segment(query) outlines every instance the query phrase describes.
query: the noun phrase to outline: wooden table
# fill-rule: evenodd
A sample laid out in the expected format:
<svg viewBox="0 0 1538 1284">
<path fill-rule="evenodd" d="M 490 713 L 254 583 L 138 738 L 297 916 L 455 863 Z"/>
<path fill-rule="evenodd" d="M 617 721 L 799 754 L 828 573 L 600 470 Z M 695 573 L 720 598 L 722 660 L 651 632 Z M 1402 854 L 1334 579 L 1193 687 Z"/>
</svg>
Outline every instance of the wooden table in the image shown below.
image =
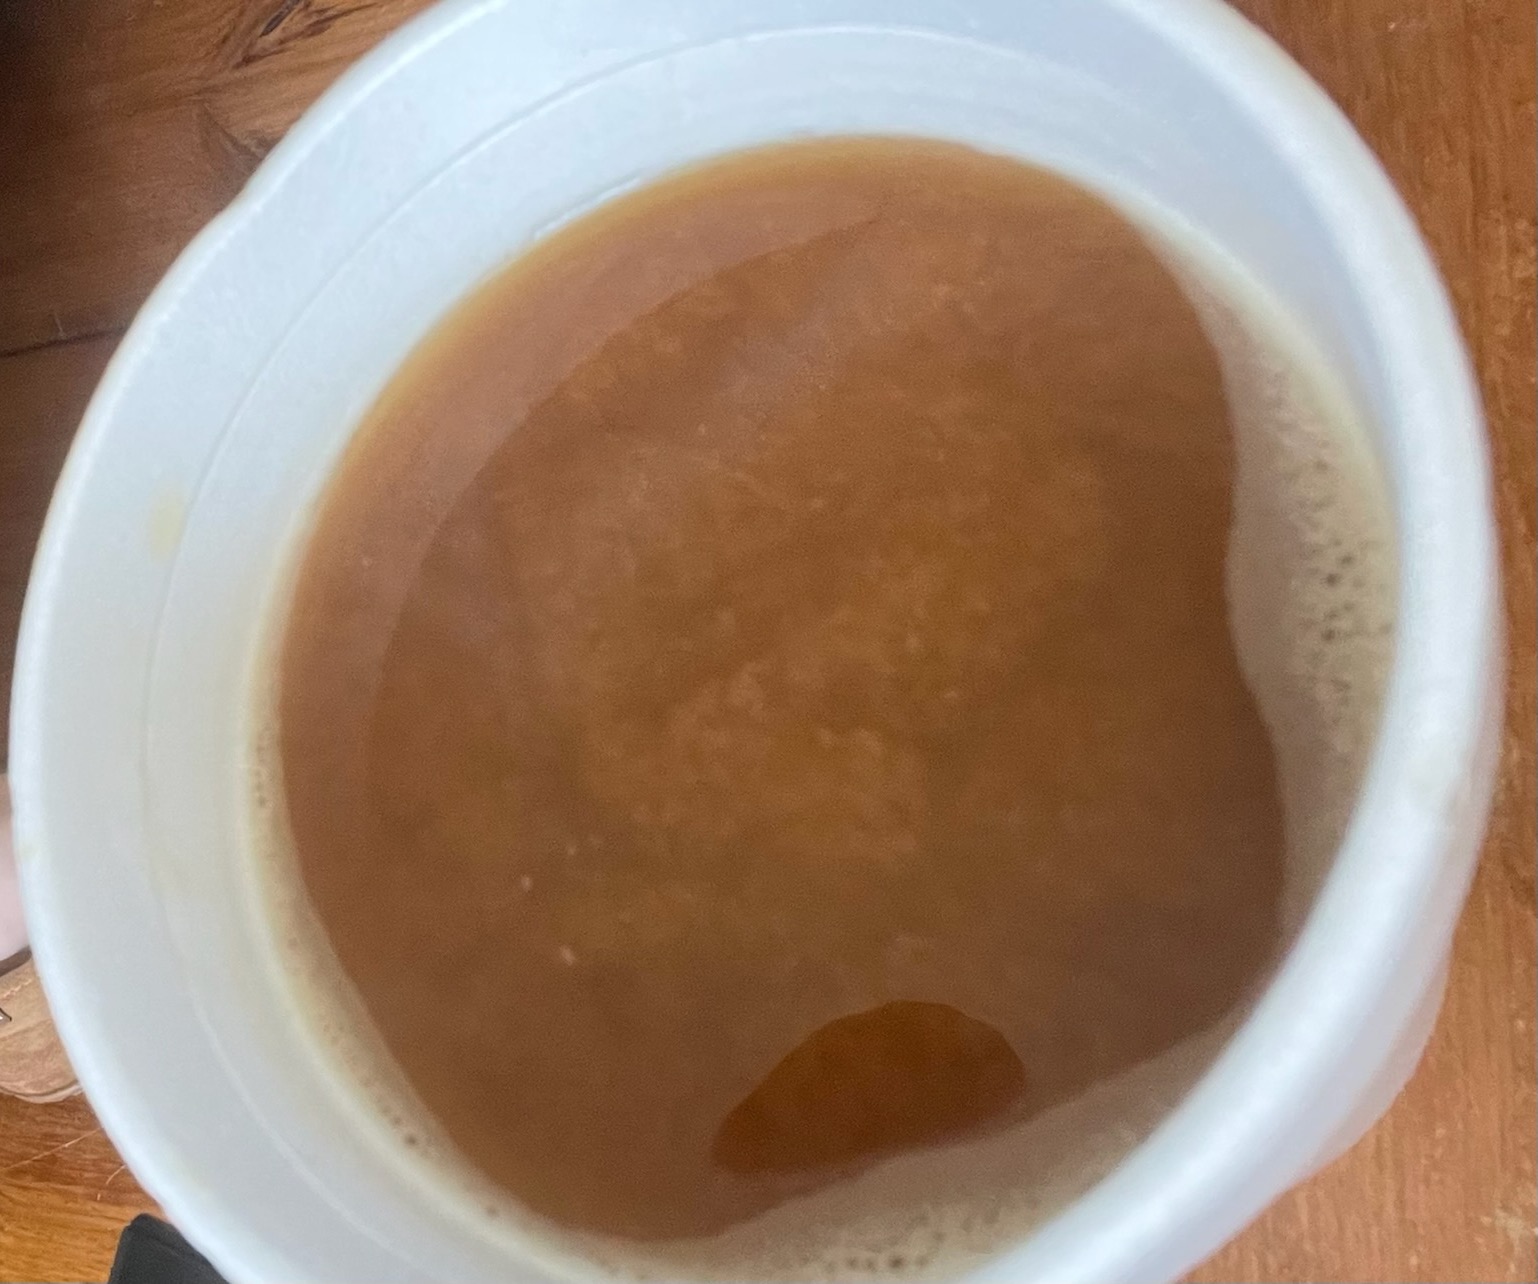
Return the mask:
<svg viewBox="0 0 1538 1284">
<path fill-rule="evenodd" d="M 1504 544 L 1511 645 L 1510 705 L 1498 809 L 1454 958 L 1447 1005 L 1422 1069 L 1384 1122 L 1334 1166 L 1285 1198 L 1192 1278 L 1203 1281 L 1534 1280 L 1535 857 L 1534 0 L 1241 0 L 1239 7 L 1277 37 L 1332 92 L 1382 157 L 1422 223 L 1450 282 L 1479 368 L 1490 417 Z M 198 226 L 223 205 L 296 116 L 348 62 L 420 6 L 418 0 L 0 0 L 0 677 L 7 683 L 27 565 L 57 469 L 90 388 L 140 300 Z M 0 1100 L 0 1279 L 104 1279 L 120 1225 L 149 1204 L 80 1100 L 46 1108 Z"/>
</svg>

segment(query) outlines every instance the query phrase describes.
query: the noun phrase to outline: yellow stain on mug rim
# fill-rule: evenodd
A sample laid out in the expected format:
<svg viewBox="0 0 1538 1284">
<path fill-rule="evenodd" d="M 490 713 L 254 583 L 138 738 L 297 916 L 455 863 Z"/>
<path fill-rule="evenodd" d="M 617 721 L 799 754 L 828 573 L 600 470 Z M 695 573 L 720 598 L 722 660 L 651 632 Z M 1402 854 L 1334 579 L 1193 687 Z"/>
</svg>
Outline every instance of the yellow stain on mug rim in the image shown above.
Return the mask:
<svg viewBox="0 0 1538 1284">
<path fill-rule="evenodd" d="M 187 505 L 185 497 L 178 490 L 166 490 L 157 496 L 150 508 L 146 525 L 146 536 L 150 552 L 156 557 L 162 559 L 169 558 L 175 551 L 184 529 L 187 515 Z"/>
</svg>

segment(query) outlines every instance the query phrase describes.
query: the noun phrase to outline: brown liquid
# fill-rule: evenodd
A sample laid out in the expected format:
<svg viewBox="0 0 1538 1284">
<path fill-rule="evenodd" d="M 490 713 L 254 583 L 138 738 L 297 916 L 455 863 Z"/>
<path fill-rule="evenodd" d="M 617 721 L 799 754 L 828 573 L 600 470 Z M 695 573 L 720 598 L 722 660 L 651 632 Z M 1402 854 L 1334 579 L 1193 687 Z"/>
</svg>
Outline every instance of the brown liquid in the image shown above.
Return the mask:
<svg viewBox="0 0 1538 1284">
<path fill-rule="evenodd" d="M 1272 752 L 1235 660 L 1222 579 L 1230 524 L 1232 447 L 1217 359 L 1175 281 L 1120 215 L 1062 178 L 957 148 L 911 141 L 845 140 L 735 156 L 622 198 L 557 234 L 475 294 L 414 356 L 370 416 L 331 487 L 298 579 L 281 668 L 280 750 L 298 870 L 315 912 L 393 1058 L 463 1155 L 529 1206 L 565 1225 L 651 1240 L 711 1233 L 901 1151 L 1011 1126 L 1206 1027 L 1246 994 L 1275 946 L 1283 848 Z"/>
</svg>

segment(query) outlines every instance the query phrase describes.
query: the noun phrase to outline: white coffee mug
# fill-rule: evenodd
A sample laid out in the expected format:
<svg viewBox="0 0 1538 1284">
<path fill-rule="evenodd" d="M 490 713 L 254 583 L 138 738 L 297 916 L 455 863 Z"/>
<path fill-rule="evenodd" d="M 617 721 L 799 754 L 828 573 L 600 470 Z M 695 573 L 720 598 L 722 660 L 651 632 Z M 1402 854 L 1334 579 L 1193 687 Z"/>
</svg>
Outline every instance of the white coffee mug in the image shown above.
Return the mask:
<svg viewBox="0 0 1538 1284">
<path fill-rule="evenodd" d="M 472 0 L 444 5 L 409 25 L 346 75 L 281 143 L 233 205 L 198 237 L 145 306 L 94 397 L 49 514 L 26 606 L 10 732 L 18 859 L 32 939 L 60 1030 L 95 1109 L 134 1172 L 192 1240 L 234 1281 L 539 1281 L 557 1274 L 474 1208 L 429 1187 L 295 1015 L 253 854 L 251 751 L 272 609 L 295 539 L 352 429 L 401 359 L 456 299 L 542 232 L 615 191 L 689 161 L 755 143 L 817 134 L 906 133 L 956 140 L 1058 167 L 1116 200 L 1158 209 L 1246 269 L 1316 341 L 1363 417 L 1388 479 L 1400 546 L 1398 639 L 1381 731 L 1348 833 L 1291 951 L 1249 1016 L 1193 1090 L 1112 1172 L 974 1278 L 1061 1283 L 1172 1280 L 1365 1129 L 1404 1081 L 1428 1034 L 1488 804 L 1498 721 L 1498 591 L 1483 428 L 1473 382 L 1445 294 L 1411 221 L 1373 158 L 1324 95 L 1262 35 L 1212 0 L 566 0 Z"/>
</svg>

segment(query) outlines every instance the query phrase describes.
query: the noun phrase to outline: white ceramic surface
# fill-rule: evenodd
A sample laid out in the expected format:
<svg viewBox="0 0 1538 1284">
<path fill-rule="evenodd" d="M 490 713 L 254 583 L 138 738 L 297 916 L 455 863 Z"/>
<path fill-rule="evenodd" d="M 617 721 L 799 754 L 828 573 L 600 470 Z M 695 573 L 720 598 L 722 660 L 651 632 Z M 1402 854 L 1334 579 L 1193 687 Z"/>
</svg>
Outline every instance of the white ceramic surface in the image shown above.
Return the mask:
<svg viewBox="0 0 1538 1284">
<path fill-rule="evenodd" d="M 1252 1016 L 1186 1101 L 1109 1177 L 978 1279 L 1151 1282 L 1178 1276 L 1373 1119 L 1408 1073 L 1428 1031 L 1489 798 L 1498 692 L 1497 592 L 1481 412 L 1446 299 L 1417 233 L 1375 162 L 1323 95 L 1266 40 L 1214 0 L 569 0 L 557 5 L 478 0 L 445 5 L 413 23 L 354 68 L 292 131 L 233 205 L 192 244 L 144 308 L 94 398 L 51 509 L 26 607 L 10 737 L 19 860 L 33 942 L 63 1037 L 105 1126 L 148 1189 L 232 1281 L 533 1281 L 548 1277 L 451 1201 L 421 1198 L 383 1129 L 336 1087 L 287 1002 L 252 874 L 247 757 L 264 616 L 291 542 L 351 429 L 398 361 L 458 296 L 544 230 L 613 191 L 690 160 L 746 144 L 816 133 L 897 132 L 947 137 L 1053 164 L 1118 197 L 1158 207 L 1246 266 L 1321 346 L 1375 434 L 1401 533 L 1400 638 L 1383 730 L 1348 837 L 1297 943 Z"/>
</svg>

